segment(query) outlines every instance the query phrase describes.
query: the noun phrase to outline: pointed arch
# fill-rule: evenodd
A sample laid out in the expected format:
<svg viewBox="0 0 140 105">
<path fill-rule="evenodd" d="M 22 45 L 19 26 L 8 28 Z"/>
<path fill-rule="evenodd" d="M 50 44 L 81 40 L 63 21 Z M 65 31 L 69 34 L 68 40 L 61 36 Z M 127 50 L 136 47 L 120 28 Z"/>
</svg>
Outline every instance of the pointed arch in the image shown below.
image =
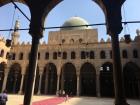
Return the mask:
<svg viewBox="0 0 140 105">
<path fill-rule="evenodd" d="M 63 88 L 66 93 L 72 95 L 76 95 L 77 85 L 77 84 L 76 69 L 74 65 L 75 64 L 73 64 L 69 62 L 68 62 L 64 64 L 61 70 L 60 81 L 61 81 L 60 84 L 60 88 L 62 88 L 62 84 L 63 84 Z"/>
<path fill-rule="evenodd" d="M 96 96 L 96 72 L 95 68 L 91 63 L 87 62 L 83 64 L 80 70 L 80 85 L 81 89 L 80 90 L 82 91 L 80 92 L 82 96 Z"/>
<path fill-rule="evenodd" d="M 39 77 L 40 79 L 39 72 L 39 67 L 37 66 L 36 74 L 35 81 L 34 90 L 34 94 L 37 94 L 38 90 L 39 86 L 38 88 L 39 84 Z M 29 69 L 28 67 L 30 66 L 28 66 L 27 65 L 26 70 L 23 83 L 22 91 L 24 94 L 25 91 L 26 83 Z"/>
<path fill-rule="evenodd" d="M 132 98 L 139 98 L 140 96 L 140 67 L 138 67 L 138 65 L 133 62 L 130 62 L 126 63 L 123 69 L 124 82 L 125 88 L 125 93 L 127 97 Z"/>
<path fill-rule="evenodd" d="M 48 63 L 48 65 L 47 63 L 44 69 L 42 78 L 41 89 L 41 93 L 44 94 L 48 94 L 52 95 L 53 93 L 53 96 L 56 92 L 57 86 L 57 72 L 56 65 L 52 63 Z"/>
<path fill-rule="evenodd" d="M 6 89 L 8 93 L 18 93 L 18 92 L 20 88 L 21 76 L 22 78 L 21 71 L 21 65 L 19 63 L 15 63 L 11 65 L 10 70 L 8 74 L 7 85 L 6 84 Z"/>
<path fill-rule="evenodd" d="M 100 82 L 100 93 L 102 97 L 113 97 L 114 95 L 114 88 L 113 73 L 113 64 L 110 62 L 106 62 L 101 66 L 100 73 L 100 78 L 99 76 Z"/>
</svg>

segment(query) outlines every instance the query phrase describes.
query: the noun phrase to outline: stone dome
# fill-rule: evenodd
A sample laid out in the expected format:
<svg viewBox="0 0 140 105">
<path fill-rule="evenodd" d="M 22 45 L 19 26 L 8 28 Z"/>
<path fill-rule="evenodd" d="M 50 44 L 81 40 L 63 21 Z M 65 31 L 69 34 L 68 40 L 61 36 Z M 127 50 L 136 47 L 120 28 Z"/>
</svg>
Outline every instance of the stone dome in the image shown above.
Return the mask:
<svg viewBox="0 0 140 105">
<path fill-rule="evenodd" d="M 91 29 L 91 27 L 89 26 L 73 27 L 68 27 L 69 26 L 74 26 L 85 25 L 89 25 L 89 23 L 87 21 L 80 17 L 72 17 L 65 22 L 64 23 L 62 26 L 62 27 L 66 27 L 68 28 L 61 28 L 61 30 L 78 30 L 87 29 Z"/>
</svg>

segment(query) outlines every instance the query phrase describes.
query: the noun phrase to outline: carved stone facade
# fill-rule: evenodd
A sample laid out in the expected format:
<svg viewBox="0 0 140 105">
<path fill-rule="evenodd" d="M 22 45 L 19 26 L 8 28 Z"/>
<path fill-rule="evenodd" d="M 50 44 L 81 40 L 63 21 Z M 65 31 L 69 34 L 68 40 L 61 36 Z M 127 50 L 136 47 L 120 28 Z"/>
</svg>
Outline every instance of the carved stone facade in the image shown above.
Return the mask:
<svg viewBox="0 0 140 105">
<path fill-rule="evenodd" d="M 6 40 L 5 42 L 4 38 L 0 37 L 0 63 L 4 62 L 7 63 L 7 54 L 10 50 L 10 48 L 5 45 Z"/>
<path fill-rule="evenodd" d="M 75 29 L 69 29 L 52 32 L 49 33 L 48 44 L 44 42 L 40 44 L 38 54 L 38 62 L 36 75 L 36 79 L 34 93 L 37 94 L 56 94 L 57 91 L 64 90 L 70 95 L 85 96 L 97 96 L 110 97 L 114 96 L 113 75 L 112 53 L 111 48 L 111 41 L 109 37 L 106 42 L 102 39 L 98 42 L 98 33 L 97 29 L 88 28 L 87 30 L 85 27 L 79 30 Z M 125 43 L 123 38 L 120 39 L 120 44 L 121 58 L 123 70 L 124 79 L 125 83 L 126 96 L 132 98 L 139 98 L 140 96 L 140 46 L 140 36 L 137 32 L 137 35 L 131 43 L 127 44 Z M 27 44 L 21 43 L 23 44 L 18 44 L 14 45 L 10 51 L 10 54 L 12 54 L 12 58 L 8 62 L 6 70 L 4 70 L 5 74 L 5 80 L 3 77 L 3 89 L 6 88 L 9 93 L 20 93 L 18 94 L 24 93 L 25 87 L 26 76 L 28 71 L 28 63 L 30 54 L 30 50 L 31 46 L 28 42 Z"/>
</svg>

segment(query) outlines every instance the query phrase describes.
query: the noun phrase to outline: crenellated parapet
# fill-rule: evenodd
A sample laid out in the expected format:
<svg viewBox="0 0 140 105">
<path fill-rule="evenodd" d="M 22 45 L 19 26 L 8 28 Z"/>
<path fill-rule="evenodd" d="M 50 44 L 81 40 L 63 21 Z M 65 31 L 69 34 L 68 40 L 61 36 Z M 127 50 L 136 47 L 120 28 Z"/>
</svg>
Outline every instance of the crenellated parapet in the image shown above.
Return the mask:
<svg viewBox="0 0 140 105">
<path fill-rule="evenodd" d="M 3 35 L 0 35 L 0 42 L 1 41 L 5 43 L 5 38 L 3 37 L 1 37 Z"/>
</svg>

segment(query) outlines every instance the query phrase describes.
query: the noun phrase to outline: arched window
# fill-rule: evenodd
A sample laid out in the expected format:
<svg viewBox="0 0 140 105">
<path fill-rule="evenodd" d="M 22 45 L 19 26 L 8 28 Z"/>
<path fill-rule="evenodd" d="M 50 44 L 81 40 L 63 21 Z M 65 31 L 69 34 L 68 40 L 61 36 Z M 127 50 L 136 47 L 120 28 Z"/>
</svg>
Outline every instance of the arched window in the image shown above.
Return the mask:
<svg viewBox="0 0 140 105">
<path fill-rule="evenodd" d="M 105 51 L 101 51 L 100 53 L 100 57 L 101 59 L 105 59 L 106 57 Z"/>
<path fill-rule="evenodd" d="M 40 51 L 38 54 L 38 61 L 40 58 Z"/>
<path fill-rule="evenodd" d="M 16 54 L 14 52 L 12 55 L 12 60 L 15 60 L 16 56 Z"/>
<path fill-rule="evenodd" d="M 81 59 L 86 59 L 86 53 L 87 52 L 83 51 L 81 53 Z"/>
<path fill-rule="evenodd" d="M 81 37 L 79 40 L 79 43 L 83 43 L 81 42 L 83 41 Z"/>
<path fill-rule="evenodd" d="M 94 51 L 90 51 L 90 59 L 94 59 L 95 58 L 94 53 Z"/>
<path fill-rule="evenodd" d="M 8 52 L 7 51 L 6 58 L 7 59 L 11 58 L 9 57 L 10 53 Z"/>
<path fill-rule="evenodd" d="M 53 59 L 57 59 L 57 52 L 53 52 Z"/>
<path fill-rule="evenodd" d="M 62 52 L 58 51 L 58 57 L 61 57 L 61 53 Z"/>
<path fill-rule="evenodd" d="M 70 42 L 72 45 L 74 43 L 74 39 L 71 39 Z"/>
<path fill-rule="evenodd" d="M 23 60 L 23 54 L 22 51 L 19 55 L 19 60 Z"/>
<path fill-rule="evenodd" d="M 124 58 L 128 58 L 127 52 L 128 51 L 124 50 L 122 52 L 122 57 Z"/>
<path fill-rule="evenodd" d="M 0 57 L 4 57 L 4 50 L 2 49 L 0 53 Z"/>
<path fill-rule="evenodd" d="M 71 59 L 75 59 L 76 57 L 74 50 L 72 53 L 71 51 Z"/>
<path fill-rule="evenodd" d="M 45 59 L 49 59 L 49 52 L 46 52 L 45 55 Z"/>
<path fill-rule="evenodd" d="M 67 59 L 67 53 L 65 52 L 63 52 L 63 59 Z"/>
<path fill-rule="evenodd" d="M 133 51 L 133 58 L 138 58 L 138 52 L 135 48 Z"/>
<path fill-rule="evenodd" d="M 62 39 L 62 44 L 66 43 L 65 42 L 65 39 Z"/>
</svg>

